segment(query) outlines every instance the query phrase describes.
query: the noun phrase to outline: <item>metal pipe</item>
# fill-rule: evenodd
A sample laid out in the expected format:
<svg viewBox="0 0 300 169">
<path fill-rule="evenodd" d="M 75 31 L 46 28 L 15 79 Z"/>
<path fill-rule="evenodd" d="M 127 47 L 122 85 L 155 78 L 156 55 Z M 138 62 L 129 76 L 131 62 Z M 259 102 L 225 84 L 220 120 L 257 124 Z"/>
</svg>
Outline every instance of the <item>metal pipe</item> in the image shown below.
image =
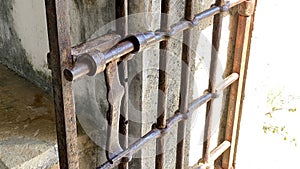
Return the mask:
<svg viewBox="0 0 300 169">
<path fill-rule="evenodd" d="M 161 41 L 159 45 L 160 50 L 159 51 L 160 56 L 159 59 L 159 77 L 158 92 L 159 90 L 157 109 L 157 122 L 156 126 L 158 129 L 162 129 L 166 128 L 167 98 L 167 89 L 168 83 L 166 71 L 167 67 L 167 55 L 169 40 L 164 40 L 166 41 Z M 164 169 L 165 156 L 164 151 L 165 153 L 165 141 L 164 137 L 161 137 L 156 140 L 156 151 L 155 168 L 158 169 Z M 161 16 L 160 31 L 165 32 L 167 32 L 169 28 L 169 19 L 170 5 L 170 0 L 162 0 L 161 3 Z"/>
<path fill-rule="evenodd" d="M 184 30 L 183 34 L 182 53 L 181 77 L 180 92 L 179 109 L 180 113 L 186 113 L 188 109 L 189 95 L 189 87 L 190 67 L 190 63 L 192 52 L 190 48 L 192 45 L 192 34 L 191 29 L 186 29 L 188 30 Z M 176 169 L 182 169 L 186 167 L 184 167 L 185 147 L 186 123 L 185 120 L 178 123 L 177 135 L 177 139 L 176 160 Z M 185 5 L 185 10 L 184 19 L 185 19 L 192 22 L 194 18 L 193 5 L 193 1 L 191 0 L 186 0 Z"/>
<path fill-rule="evenodd" d="M 216 78 L 217 74 L 218 58 L 220 45 L 220 41 L 222 28 L 223 15 L 220 13 L 214 16 L 213 25 L 212 47 L 211 54 L 211 59 L 210 66 L 208 92 L 210 92 L 215 93 L 216 87 Z M 212 126 L 213 108 L 213 100 L 212 100 L 207 103 L 206 112 L 205 128 L 204 133 L 204 140 L 205 138 L 203 145 L 203 155 L 204 163 L 209 163 L 210 161 L 210 142 Z M 225 4 L 224 0 L 216 0 L 215 5 L 218 6 L 225 6 Z M 207 169 L 211 168 L 208 165 Z"/>
<path fill-rule="evenodd" d="M 163 137 L 170 132 L 171 129 L 180 121 L 189 119 L 193 114 L 195 109 L 197 108 L 209 101 L 209 100 L 214 99 L 214 93 L 207 93 L 192 101 L 192 102 L 189 106 L 189 108 L 187 112 L 183 113 L 179 111 L 176 113 L 166 121 L 166 127 L 161 129 L 156 128 L 155 124 L 152 130 L 151 130 L 146 134 L 134 143 L 131 145 L 125 150 L 117 154 L 108 161 L 103 164 L 99 167 L 96 169 L 105 169 L 117 166 L 122 160 L 125 157 L 131 156 L 138 151 L 146 144 L 153 140 L 158 138 L 159 137 Z M 229 84 L 229 85 L 234 82 L 231 78 L 225 78 L 220 85 L 221 86 L 229 86 L 222 83 Z"/>
<path fill-rule="evenodd" d="M 211 155 L 210 160 L 211 160 L 210 163 L 213 164 L 213 160 L 214 161 L 229 148 L 231 144 L 229 141 L 225 141 L 222 143 L 210 152 Z"/>
<path fill-rule="evenodd" d="M 170 30 L 166 32 L 160 32 L 160 30 L 156 31 L 155 37 L 153 40 L 153 37 L 147 37 L 150 39 L 145 39 L 148 45 L 144 47 L 149 47 L 149 46 L 165 40 L 172 36 L 176 35 L 176 34 L 193 27 L 199 24 L 201 20 L 210 16 L 218 14 L 221 12 L 223 12 L 227 9 L 231 8 L 245 1 L 246 0 L 234 0 L 229 2 L 228 2 L 223 6 L 215 6 L 208 9 L 200 13 L 195 15 L 195 17 L 190 20 L 188 20 L 184 19 L 170 26 Z M 119 61 L 124 59 L 128 59 L 128 56 L 126 55 L 135 51 L 135 46 L 134 42 L 127 40 L 126 41 L 122 41 L 118 44 L 113 47 L 109 50 L 103 53 L 103 62 L 101 62 L 103 65 L 98 65 L 99 69 L 100 68 L 104 67 L 104 65 L 112 61 L 115 60 Z M 81 72 L 74 69 L 78 69 L 85 70 L 79 66 L 82 66 L 82 64 L 75 64 L 73 68 L 71 69 L 66 69 L 65 71 L 67 75 L 72 75 L 68 77 L 73 77 L 73 79 L 66 79 L 70 81 L 75 80 L 75 78 L 78 78 L 83 75 L 83 73 L 75 74 L 76 73 Z M 96 72 L 99 73 L 103 71 L 104 70 L 100 70 Z M 86 69 L 85 72 L 87 72 Z"/>
<path fill-rule="evenodd" d="M 232 73 L 231 75 L 225 78 L 225 82 L 227 83 L 222 83 L 217 86 L 216 85 L 215 92 L 216 94 L 220 94 L 220 92 L 224 90 L 226 88 L 231 84 L 232 84 L 232 82 L 236 81 L 239 77 L 238 73 Z"/>
</svg>

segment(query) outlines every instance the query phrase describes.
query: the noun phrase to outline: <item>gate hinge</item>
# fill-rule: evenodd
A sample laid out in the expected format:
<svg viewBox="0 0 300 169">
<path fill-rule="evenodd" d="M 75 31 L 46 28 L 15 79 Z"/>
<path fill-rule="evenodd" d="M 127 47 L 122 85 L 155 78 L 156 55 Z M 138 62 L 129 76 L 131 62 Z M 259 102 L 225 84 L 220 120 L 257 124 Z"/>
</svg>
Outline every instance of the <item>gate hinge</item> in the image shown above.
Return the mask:
<svg viewBox="0 0 300 169">
<path fill-rule="evenodd" d="M 254 13 L 255 5 L 255 0 L 247 0 L 245 1 L 239 5 L 238 11 L 239 15 L 246 16 L 246 17 L 250 16 Z"/>
</svg>

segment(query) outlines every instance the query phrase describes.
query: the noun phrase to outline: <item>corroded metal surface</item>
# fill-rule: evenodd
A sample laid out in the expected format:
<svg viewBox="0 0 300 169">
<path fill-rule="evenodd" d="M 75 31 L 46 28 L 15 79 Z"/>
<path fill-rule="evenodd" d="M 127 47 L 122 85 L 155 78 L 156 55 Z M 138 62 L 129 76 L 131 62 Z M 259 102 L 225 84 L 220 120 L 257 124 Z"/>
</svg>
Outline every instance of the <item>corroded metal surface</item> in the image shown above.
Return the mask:
<svg viewBox="0 0 300 169">
<path fill-rule="evenodd" d="M 113 33 L 109 33 L 104 35 L 86 42 L 80 44 L 76 46 L 72 47 L 71 51 L 72 55 L 76 56 L 80 55 L 84 53 L 88 53 L 89 51 L 97 49 L 98 50 L 102 52 L 103 52 L 109 49 L 115 45 L 121 40 L 121 36 L 119 34 Z"/>
<path fill-rule="evenodd" d="M 167 89 L 168 87 L 166 70 L 167 68 L 167 57 L 168 45 L 169 43 L 167 39 L 166 41 L 164 41 L 160 42 L 159 47 L 160 51 L 159 64 L 159 81 L 158 88 L 159 94 L 158 93 L 157 115 L 157 122 L 156 127 L 160 129 L 164 129 L 166 127 L 167 99 Z M 156 140 L 156 159 L 155 168 L 158 169 L 162 169 L 166 167 L 164 167 L 165 159 L 165 139 L 162 137 Z M 163 31 L 167 31 L 169 28 L 169 20 L 170 4 L 170 0 L 162 0 L 161 3 L 161 17 L 160 30 Z"/>
<path fill-rule="evenodd" d="M 188 108 L 189 95 L 189 89 L 190 67 L 190 63 L 192 56 L 192 52 L 190 48 L 192 45 L 192 33 L 190 29 L 188 29 L 183 31 L 182 55 L 181 76 L 180 91 L 179 111 L 179 113 L 186 113 Z M 178 125 L 177 134 L 177 138 L 176 161 L 176 169 L 183 169 L 184 167 L 184 161 L 185 145 L 186 127 L 186 123 L 185 121 L 181 121 Z M 191 21 L 192 22 L 194 18 L 193 5 L 193 1 L 191 0 L 187 0 L 185 6 L 185 12 L 184 17 L 187 21 Z"/>
<path fill-rule="evenodd" d="M 122 159 L 135 153 L 141 149 L 142 149 L 144 145 L 157 138 L 166 136 L 170 131 L 173 127 L 181 121 L 186 120 L 191 117 L 196 109 L 210 100 L 219 95 L 219 93 L 206 93 L 198 98 L 192 101 L 192 102 L 187 110 L 187 112 L 179 112 L 179 111 L 176 113 L 171 117 L 166 120 L 166 127 L 162 129 L 160 129 L 155 126 L 153 126 L 152 130 L 151 130 L 141 138 L 131 145 L 125 150 L 117 154 L 112 158 L 96 169 L 106 169 L 114 167 L 121 163 Z M 237 77 L 232 78 L 231 76 L 231 78 L 227 78 L 218 86 L 224 86 L 218 90 L 218 92 L 222 92 L 223 90 L 237 79 Z"/>
<path fill-rule="evenodd" d="M 243 96 L 245 88 L 245 84 L 247 71 L 247 66 L 249 58 L 249 51 L 251 40 L 250 36 L 253 29 L 253 20 L 254 22 L 253 16 L 248 16 L 243 12 L 248 11 L 249 7 L 250 6 L 244 5 L 239 6 L 239 11 L 238 20 L 236 25 L 237 29 L 235 41 L 235 45 L 234 56 L 232 66 L 232 72 L 238 73 L 240 76 L 239 80 L 233 83 L 230 89 L 227 112 L 227 119 L 225 133 L 225 140 L 231 141 L 231 147 L 223 154 L 222 159 L 222 168 L 234 168 L 234 157 L 236 153 L 237 146 L 238 130 L 238 124 L 241 117 L 242 110 L 241 110 L 243 102 Z M 249 4 L 247 5 L 251 5 L 249 0 L 245 2 Z M 254 0 L 251 2 L 255 4 Z M 253 10 L 256 9 L 254 5 Z M 242 10 L 241 8 L 248 8 Z"/>
<path fill-rule="evenodd" d="M 195 109 L 208 102 L 207 107 L 205 134 L 206 141 L 203 149 L 205 167 L 209 168 L 215 159 L 219 156 L 230 146 L 223 157 L 223 166 L 227 168 L 232 166 L 238 116 L 235 105 L 239 106 L 244 82 L 240 78 L 231 88 L 226 135 L 226 139 L 230 142 L 224 142 L 210 153 L 211 117 L 211 100 L 218 97 L 223 90 L 237 79 L 239 75 L 244 79 L 245 63 L 244 59 L 248 46 L 249 20 L 246 16 L 251 15 L 252 10 L 251 1 L 235 0 L 226 3 L 222 0 L 218 0 L 212 7 L 198 14 L 193 14 L 193 0 L 186 0 L 185 18 L 170 26 L 167 15 L 170 10 L 170 0 L 161 1 L 161 12 L 164 13 L 161 18 L 161 29 L 154 31 L 142 32 L 128 36 L 120 41 L 120 37 L 125 37 L 127 33 L 127 18 L 121 18 L 127 15 L 127 0 L 116 0 L 116 17 L 121 19 L 116 25 L 118 34 L 109 34 L 71 48 L 70 43 L 70 30 L 67 6 L 67 0 L 46 0 L 50 53 L 48 58 L 53 78 L 53 88 L 55 100 L 58 141 L 61 168 L 78 168 L 78 158 L 76 124 L 72 91 L 72 81 L 85 75 L 92 76 L 104 71 L 107 85 L 109 106 L 108 119 L 108 132 L 106 148 L 107 162 L 97 168 L 111 168 L 119 165 L 119 168 L 127 168 L 132 155 L 142 148 L 147 143 L 156 139 L 157 152 L 156 161 L 156 168 L 165 168 L 164 164 L 165 160 L 164 153 L 165 145 L 164 136 L 178 123 L 177 140 L 176 169 L 184 168 L 184 160 L 186 127 L 185 120 L 191 117 Z M 158 89 L 165 95 L 158 95 L 157 122 L 149 132 L 130 146 L 128 146 L 128 106 L 127 61 L 131 55 L 144 50 L 160 42 L 159 83 Z M 191 28 L 199 24 L 201 20 L 214 15 L 214 22 L 212 46 L 213 46 L 209 78 L 209 85 L 206 93 L 188 105 L 189 67 L 192 53 L 189 48 L 192 42 Z M 216 71 L 220 41 L 222 21 L 222 13 L 241 3 L 239 13 L 239 21 L 233 70 L 234 74 L 224 80 L 220 86 L 215 85 Z M 167 66 L 166 53 L 168 49 L 168 38 L 183 31 L 183 40 L 180 99 L 179 109 L 170 119 L 166 118 L 166 107 L 167 79 L 165 71 Z"/>
<path fill-rule="evenodd" d="M 111 62 L 107 67 L 105 71 L 105 76 L 107 85 L 108 95 L 109 108 L 108 117 L 108 133 L 106 147 L 106 154 L 108 161 L 118 153 L 122 151 L 122 149 L 120 145 L 119 136 L 119 128 L 120 110 L 121 102 L 124 92 L 124 88 L 120 83 L 119 78 L 118 67 L 117 62 Z"/>
<path fill-rule="evenodd" d="M 208 92 L 215 92 L 216 88 L 216 81 L 218 61 L 219 50 L 220 46 L 221 32 L 222 28 L 223 14 L 221 13 L 214 16 L 213 24 L 212 43 L 211 58 L 209 75 L 209 79 L 208 84 L 209 82 L 208 88 Z M 208 163 L 211 161 L 210 158 L 210 141 L 212 129 L 213 107 L 213 100 L 212 100 L 207 103 L 206 110 L 206 116 L 204 133 L 203 154 L 204 163 Z M 224 0 L 216 0 L 215 5 L 218 6 L 224 6 L 225 4 Z M 206 168 L 210 168 L 209 166 Z"/>
<path fill-rule="evenodd" d="M 70 37 L 70 25 L 68 15 L 68 5 L 67 0 L 47 0 L 45 1 L 47 16 L 47 22 L 48 32 L 50 51 L 49 58 L 51 61 L 49 67 L 51 68 L 52 72 L 53 93 L 55 106 L 56 118 L 57 139 L 59 152 L 60 166 L 61 169 L 75 169 L 79 168 L 78 156 L 77 135 L 76 121 L 72 91 L 72 83 L 66 80 L 63 76 L 62 70 L 72 68 L 73 64 L 73 60 L 71 56 Z"/>
<path fill-rule="evenodd" d="M 175 35 L 183 31 L 191 28 L 199 24 L 200 20 L 204 19 L 210 16 L 218 14 L 222 12 L 226 12 L 227 9 L 235 6 L 245 1 L 246 0 L 235 0 L 237 1 L 228 2 L 222 6 L 213 6 L 209 9 L 202 12 L 194 15 L 194 17 L 187 19 L 185 18 L 170 26 L 170 30 L 169 28 L 168 31 L 163 31 L 159 30 L 150 32 L 139 33 L 140 38 L 128 38 L 124 40 L 117 44 L 109 50 L 103 53 L 103 58 L 101 63 L 106 64 L 114 60 L 118 60 L 119 61 L 124 59 L 128 59 L 129 56 L 126 54 L 137 52 L 146 48 L 159 42 L 164 41 L 170 37 Z M 83 64 L 77 64 L 77 67 L 75 64 L 74 68 L 65 70 L 66 74 L 74 75 L 69 77 L 74 77 L 78 78 L 85 74 L 75 75 L 76 71 L 78 73 L 77 69 L 83 69 L 80 67 L 87 67 Z M 98 65 L 99 68 L 103 67 L 103 65 Z M 86 74 L 90 71 L 86 70 L 85 73 Z M 69 80 L 73 80 L 76 78 L 68 79 Z M 149 36 L 150 33 L 154 36 Z M 148 36 L 142 36 L 146 34 Z M 102 72 L 103 70 L 96 72 Z M 137 35 L 132 35 L 135 36 Z"/>
</svg>

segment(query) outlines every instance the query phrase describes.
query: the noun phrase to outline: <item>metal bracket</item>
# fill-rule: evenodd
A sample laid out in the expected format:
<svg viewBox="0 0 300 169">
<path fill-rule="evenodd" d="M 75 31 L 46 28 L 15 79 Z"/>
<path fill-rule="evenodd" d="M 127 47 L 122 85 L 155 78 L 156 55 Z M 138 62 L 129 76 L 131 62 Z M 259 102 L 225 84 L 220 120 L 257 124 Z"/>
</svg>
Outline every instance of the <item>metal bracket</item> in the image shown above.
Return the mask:
<svg viewBox="0 0 300 169">
<path fill-rule="evenodd" d="M 68 69 L 68 68 L 64 70 L 64 75 L 67 80 L 70 81 L 74 80 L 84 75 L 92 76 L 104 70 L 106 65 L 106 60 L 103 55 L 104 54 L 102 53 L 111 48 L 119 42 L 121 38 L 121 36 L 117 34 L 113 33 L 110 33 L 89 41 L 78 45 L 74 47 L 72 47 L 71 51 L 73 59 L 73 61 L 76 63 L 72 66 L 78 68 L 76 69 Z"/>
</svg>

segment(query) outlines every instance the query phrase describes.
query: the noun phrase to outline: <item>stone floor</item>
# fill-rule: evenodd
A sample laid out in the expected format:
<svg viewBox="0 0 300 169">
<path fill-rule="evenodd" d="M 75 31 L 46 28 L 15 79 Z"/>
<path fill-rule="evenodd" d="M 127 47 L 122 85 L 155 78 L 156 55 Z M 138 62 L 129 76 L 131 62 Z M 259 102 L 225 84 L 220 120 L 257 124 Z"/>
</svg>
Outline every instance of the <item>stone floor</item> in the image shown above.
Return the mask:
<svg viewBox="0 0 300 169">
<path fill-rule="evenodd" d="M 49 168 L 58 163 L 56 142 L 55 119 L 51 97 L 27 81 L 0 64 L 0 135 L 0 169 L 15 168 L 13 169 L 22 168 Z"/>
<path fill-rule="evenodd" d="M 26 80 L 4 66 L 0 64 L 0 146 L 0 169 L 58 169 L 58 158 L 56 138 L 55 117 L 52 97 Z M 83 169 L 96 168 L 98 157 L 96 152 L 97 150 L 95 145 L 84 132 L 79 132 L 78 138 L 79 160 L 79 167 Z"/>
</svg>

